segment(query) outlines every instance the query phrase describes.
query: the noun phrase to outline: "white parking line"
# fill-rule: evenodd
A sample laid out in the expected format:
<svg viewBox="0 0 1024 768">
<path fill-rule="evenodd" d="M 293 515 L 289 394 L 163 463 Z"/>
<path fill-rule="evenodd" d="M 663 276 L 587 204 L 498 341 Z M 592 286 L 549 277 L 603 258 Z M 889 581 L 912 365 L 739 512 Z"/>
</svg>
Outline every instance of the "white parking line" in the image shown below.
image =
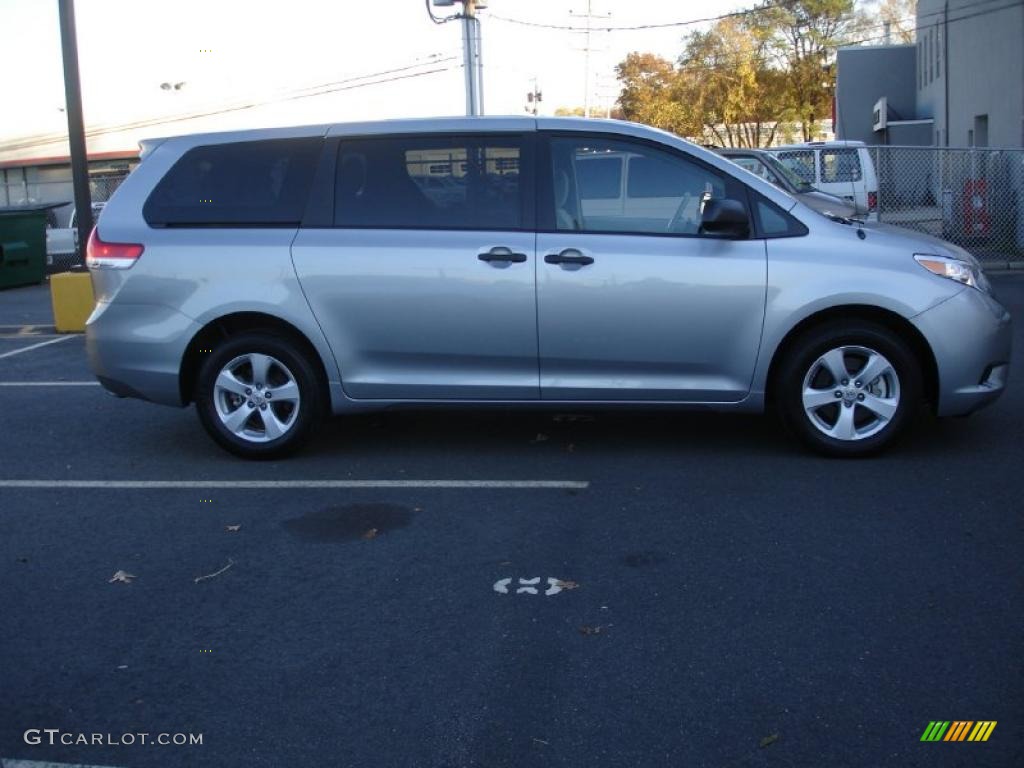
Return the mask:
<svg viewBox="0 0 1024 768">
<path fill-rule="evenodd" d="M 61 342 L 76 337 L 72 335 L 61 336 L 61 337 L 42 342 L 1 354 L 0 355 L 0 359 L 6 358 L 49 345 Z"/>
<path fill-rule="evenodd" d="M 550 480 L 282 480 L 278 481 L 252 480 L 112 480 L 26 480 L 0 479 L 0 488 L 67 489 L 140 489 L 144 490 L 173 489 L 354 489 L 362 488 L 467 489 L 587 489 L 590 481 Z"/>
<path fill-rule="evenodd" d="M 29 381 L 25 382 L 0 382 L 0 387 L 48 387 L 71 386 L 100 386 L 99 382 L 95 381 Z"/>
<path fill-rule="evenodd" d="M 89 765 L 60 763 L 45 761 L 24 760 L 14 759 L 0 759 L 0 768 L 106 768 L 103 766 L 95 766 Z"/>
</svg>

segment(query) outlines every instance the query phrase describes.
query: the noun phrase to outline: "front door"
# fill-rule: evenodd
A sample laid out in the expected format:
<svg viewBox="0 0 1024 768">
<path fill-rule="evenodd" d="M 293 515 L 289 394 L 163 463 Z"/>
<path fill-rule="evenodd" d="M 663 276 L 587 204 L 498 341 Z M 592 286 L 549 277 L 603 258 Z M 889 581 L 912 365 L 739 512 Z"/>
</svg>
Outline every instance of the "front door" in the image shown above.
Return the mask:
<svg viewBox="0 0 1024 768">
<path fill-rule="evenodd" d="M 532 218 L 532 165 L 530 136 L 481 134 L 341 139 L 337 155 L 334 228 L 301 228 L 291 250 L 301 285 L 336 357 L 346 393 L 355 399 L 535 399 L 539 398 L 535 285 L 535 235 Z"/>
<path fill-rule="evenodd" d="M 619 400 L 736 402 L 749 392 L 763 325 L 766 283 L 766 248 L 763 239 L 730 240 L 699 233 L 702 202 L 710 196 L 747 200 L 741 183 L 686 154 L 644 142 L 568 134 L 551 134 L 546 146 L 538 221 L 538 320 L 542 400 Z"/>
</svg>

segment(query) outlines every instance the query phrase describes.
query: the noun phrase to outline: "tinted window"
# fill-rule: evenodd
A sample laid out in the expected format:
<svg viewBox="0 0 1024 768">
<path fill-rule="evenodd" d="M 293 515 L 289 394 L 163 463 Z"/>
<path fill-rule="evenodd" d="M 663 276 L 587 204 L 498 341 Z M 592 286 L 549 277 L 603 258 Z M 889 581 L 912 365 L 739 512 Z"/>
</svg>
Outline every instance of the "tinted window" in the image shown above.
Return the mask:
<svg viewBox="0 0 1024 768">
<path fill-rule="evenodd" d="M 577 170 L 580 194 L 582 199 L 618 199 L 621 194 L 622 157 L 613 157 L 588 156 L 577 164 Z"/>
<path fill-rule="evenodd" d="M 523 190 L 527 185 L 520 182 L 524 155 L 521 139 L 504 137 L 477 139 L 453 137 L 414 137 L 351 140 L 342 142 L 339 148 L 335 201 L 335 225 L 342 227 L 405 228 L 516 229 L 523 225 Z"/>
<path fill-rule="evenodd" d="M 551 140 L 552 168 L 552 198 L 555 229 L 602 232 L 698 234 L 703 203 L 709 197 L 726 197 L 726 177 L 696 162 L 646 145 L 605 139 L 556 137 Z M 625 195 L 618 191 L 612 196 L 612 188 L 621 189 L 619 184 L 602 183 L 595 185 L 591 166 L 609 161 L 625 165 L 627 176 Z"/>
<path fill-rule="evenodd" d="M 185 153 L 157 185 L 142 210 L 146 221 L 152 226 L 297 226 L 302 217 L 322 139 L 287 139 L 232 143 L 197 147 Z"/>
<path fill-rule="evenodd" d="M 761 226 L 761 238 L 795 238 L 807 233 L 807 227 L 780 208 L 759 196 L 754 204 L 758 214 L 758 220 Z"/>
<path fill-rule="evenodd" d="M 797 151 L 788 151 L 778 153 L 779 159 L 805 182 L 813 184 L 815 181 L 815 160 L 813 150 L 799 150 Z"/>
<path fill-rule="evenodd" d="M 849 182 L 861 180 L 861 165 L 857 149 L 839 149 L 837 150 L 822 150 L 820 154 L 821 172 L 822 181 L 826 183 L 839 182 Z"/>
</svg>

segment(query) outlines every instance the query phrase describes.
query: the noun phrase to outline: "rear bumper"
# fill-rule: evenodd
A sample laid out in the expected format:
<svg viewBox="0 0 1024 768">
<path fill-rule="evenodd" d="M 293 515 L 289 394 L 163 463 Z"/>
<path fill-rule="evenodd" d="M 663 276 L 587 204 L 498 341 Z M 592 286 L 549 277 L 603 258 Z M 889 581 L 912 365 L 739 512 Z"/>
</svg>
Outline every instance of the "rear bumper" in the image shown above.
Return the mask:
<svg viewBox="0 0 1024 768">
<path fill-rule="evenodd" d="M 108 391 L 120 396 L 135 397 L 162 404 L 182 406 L 179 379 L 180 366 L 187 346 L 199 328 L 195 322 L 178 311 L 159 305 L 112 303 L 100 301 L 86 323 L 86 349 L 91 368 L 99 381 Z"/>
<path fill-rule="evenodd" d="M 993 298 L 975 289 L 966 288 L 947 301 L 911 319 L 929 342 L 936 359 L 938 374 L 938 391 L 937 414 L 941 416 L 966 415 L 996 400 L 1005 390 L 1008 378 L 1011 349 L 1011 319 L 1007 310 Z"/>
</svg>

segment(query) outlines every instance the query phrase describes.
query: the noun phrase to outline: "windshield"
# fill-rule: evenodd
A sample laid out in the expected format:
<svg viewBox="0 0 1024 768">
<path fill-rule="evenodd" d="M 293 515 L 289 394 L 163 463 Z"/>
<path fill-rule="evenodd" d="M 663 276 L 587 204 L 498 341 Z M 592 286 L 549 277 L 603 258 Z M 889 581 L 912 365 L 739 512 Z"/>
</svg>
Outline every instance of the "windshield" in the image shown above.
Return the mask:
<svg viewBox="0 0 1024 768">
<path fill-rule="evenodd" d="M 774 172 L 785 179 L 798 192 L 808 192 L 816 190 L 814 186 L 801 177 L 788 166 L 769 152 L 764 152 L 761 158 L 771 169 Z"/>
</svg>

